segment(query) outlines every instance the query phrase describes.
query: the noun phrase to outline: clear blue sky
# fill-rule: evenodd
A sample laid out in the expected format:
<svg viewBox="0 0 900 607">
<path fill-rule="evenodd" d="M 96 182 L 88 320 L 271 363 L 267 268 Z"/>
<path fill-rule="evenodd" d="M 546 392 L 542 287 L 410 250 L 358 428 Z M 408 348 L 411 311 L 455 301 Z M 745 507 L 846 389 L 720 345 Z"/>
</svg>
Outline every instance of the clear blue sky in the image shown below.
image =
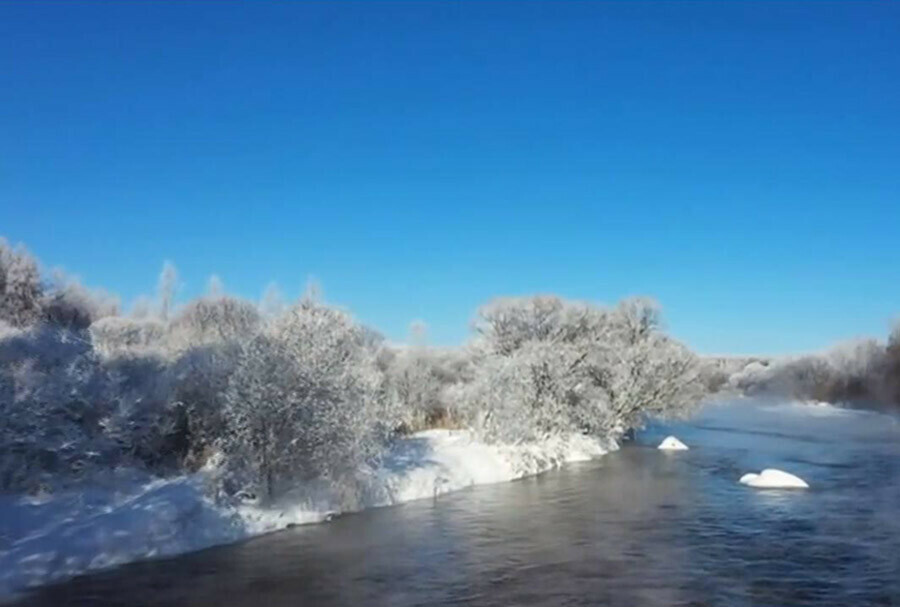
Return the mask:
<svg viewBox="0 0 900 607">
<path fill-rule="evenodd" d="M 436 344 L 461 343 L 476 306 L 493 296 L 547 292 L 608 303 L 628 294 L 650 294 L 662 301 L 671 331 L 703 353 L 776 353 L 818 349 L 836 340 L 863 334 L 882 335 L 900 310 L 900 2 L 500 3 L 77 3 L 1 2 L 0 7 L 0 235 L 25 244 L 44 261 L 129 298 L 152 290 L 163 259 L 172 259 L 181 271 L 185 298 L 202 290 L 208 274 L 221 274 L 229 291 L 256 298 L 271 280 L 295 297 L 310 274 L 319 278 L 326 296 L 393 338 L 402 340 L 411 319 L 424 319 Z"/>
</svg>

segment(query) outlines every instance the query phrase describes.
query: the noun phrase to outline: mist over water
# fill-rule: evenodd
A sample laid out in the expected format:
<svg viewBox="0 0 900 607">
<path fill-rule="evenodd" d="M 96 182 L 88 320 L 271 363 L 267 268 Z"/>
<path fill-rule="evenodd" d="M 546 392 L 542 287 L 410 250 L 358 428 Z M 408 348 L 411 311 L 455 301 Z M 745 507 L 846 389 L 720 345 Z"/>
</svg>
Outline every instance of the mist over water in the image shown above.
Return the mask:
<svg viewBox="0 0 900 607">
<path fill-rule="evenodd" d="M 900 420 L 884 414 L 770 401 L 742 400 L 709 407 L 687 424 L 649 428 L 621 450 L 599 460 L 511 483 L 483 486 L 429 500 L 345 516 L 327 524 L 302 527 L 239 544 L 161 561 L 139 563 L 43 589 L 22 601 L 22 605 L 413 605 L 609 605 L 626 607 L 676 605 L 810 605 L 900 605 Z M 741 474 L 766 467 L 782 468 L 805 478 L 812 488 L 798 491 L 756 490 L 737 484 Z M 692 446 L 689 452 L 663 453 L 653 447 L 670 432 Z"/>
</svg>

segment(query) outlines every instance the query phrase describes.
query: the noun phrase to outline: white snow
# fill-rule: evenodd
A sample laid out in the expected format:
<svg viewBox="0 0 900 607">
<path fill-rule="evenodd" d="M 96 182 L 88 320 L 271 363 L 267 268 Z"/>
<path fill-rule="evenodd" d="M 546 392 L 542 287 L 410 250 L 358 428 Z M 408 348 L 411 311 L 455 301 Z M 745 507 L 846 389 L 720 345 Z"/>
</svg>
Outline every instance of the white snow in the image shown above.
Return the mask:
<svg viewBox="0 0 900 607">
<path fill-rule="evenodd" d="M 478 441 L 469 431 L 436 429 L 421 432 L 397 442 L 379 469 L 371 473 L 365 480 L 363 508 L 388 506 L 422 498 L 431 498 L 471 486 L 508 481 L 538 474 L 570 462 L 585 461 L 598 457 L 617 447 L 616 443 L 605 444 L 598 440 L 580 435 L 547 439 L 539 444 L 491 445 Z M 265 507 L 249 504 L 239 507 L 237 512 L 251 536 L 290 526 L 324 521 L 341 510 L 334 503 L 338 500 L 326 490 L 305 487 L 279 500 L 276 504 Z"/>
<path fill-rule="evenodd" d="M 679 451 L 683 450 L 687 450 L 690 448 L 677 438 L 674 436 L 669 436 L 663 440 L 658 447 L 658 449 L 662 450 Z"/>
<path fill-rule="evenodd" d="M 802 479 L 792 474 L 776 469 L 764 469 L 760 474 L 749 473 L 742 476 L 739 482 L 748 486 L 758 488 L 809 488 L 809 485 Z"/>
<path fill-rule="evenodd" d="M 282 498 L 275 506 L 263 507 L 249 502 L 234 508 L 217 505 L 204 493 L 205 472 L 194 475 L 157 481 L 134 475 L 84 490 L 42 498 L 7 496 L 0 497 L 0 600 L 26 588 L 139 559 L 175 555 L 296 525 L 324 521 L 339 510 L 337 497 L 322 488 L 304 488 Z M 429 430 L 398 441 L 385 460 L 383 466 L 367 475 L 360 508 L 384 506 L 422 498 L 430 498 L 470 486 L 507 481 L 543 472 L 568 462 L 581 461 L 600 456 L 618 446 L 582 436 L 549 439 L 537 445 L 486 445 L 465 431 Z"/>
<path fill-rule="evenodd" d="M 381 479 L 389 494 L 389 503 L 397 503 L 419 498 L 435 496 L 469 486 L 507 481 L 540 473 L 568 462 L 584 461 L 604 455 L 609 448 L 598 440 L 578 435 L 562 438 L 548 439 L 537 445 L 529 444 L 494 446 L 481 443 L 466 431 L 428 430 L 404 441 L 386 462 Z"/>
<path fill-rule="evenodd" d="M 28 497 L 4 496 L 0 505 L 0 598 L 24 587 L 70 577 L 88 570 L 108 567 L 139 559 L 171 555 L 244 537 L 241 521 L 223 512 L 204 496 L 199 478 L 195 476 L 140 483 L 133 479 L 122 481 L 117 486 L 94 487 L 84 491 L 57 495 L 41 500 Z"/>
</svg>

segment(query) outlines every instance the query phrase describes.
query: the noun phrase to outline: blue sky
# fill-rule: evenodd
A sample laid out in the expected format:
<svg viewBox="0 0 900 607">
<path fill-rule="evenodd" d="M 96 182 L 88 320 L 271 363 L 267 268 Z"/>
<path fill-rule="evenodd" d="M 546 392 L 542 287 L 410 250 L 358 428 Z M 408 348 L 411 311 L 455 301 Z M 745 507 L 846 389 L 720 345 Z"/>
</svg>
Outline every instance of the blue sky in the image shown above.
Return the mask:
<svg viewBox="0 0 900 607">
<path fill-rule="evenodd" d="M 0 6 L 0 235 L 25 244 L 44 261 L 118 293 L 126 300 L 152 290 L 163 259 L 172 259 L 181 271 L 184 298 L 200 292 L 209 274 L 218 273 L 229 291 L 256 298 L 271 280 L 295 297 L 311 274 L 323 284 L 325 296 L 396 340 L 404 338 L 410 320 L 424 319 L 436 344 L 461 343 L 477 305 L 494 296 L 546 292 L 609 303 L 629 294 L 652 294 L 663 304 L 671 332 L 705 353 L 774 353 L 812 350 L 847 337 L 884 334 L 900 306 L 900 2 L 512 3 L 78 3 L 2 2 Z"/>
</svg>

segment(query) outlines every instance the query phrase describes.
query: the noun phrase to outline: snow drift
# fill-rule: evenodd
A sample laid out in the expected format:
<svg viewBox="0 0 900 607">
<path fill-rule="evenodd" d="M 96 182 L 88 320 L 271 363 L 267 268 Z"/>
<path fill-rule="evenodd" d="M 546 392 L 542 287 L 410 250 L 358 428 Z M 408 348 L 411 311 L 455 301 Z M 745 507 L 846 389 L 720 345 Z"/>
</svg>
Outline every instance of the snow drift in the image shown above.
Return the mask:
<svg viewBox="0 0 900 607">
<path fill-rule="evenodd" d="M 760 474 L 749 473 L 742 476 L 739 482 L 748 486 L 758 488 L 809 488 L 809 485 L 802 479 L 792 474 L 776 469 L 764 469 Z"/>
<path fill-rule="evenodd" d="M 0 599 L 31 587 L 140 559 L 175 555 L 297 525 L 324 521 L 339 511 L 337 498 L 325 491 L 298 490 L 266 508 L 250 502 L 225 507 L 208 498 L 204 489 L 205 473 L 164 480 L 152 480 L 145 477 L 116 478 L 104 486 L 44 498 L 8 497 L 0 499 Z M 617 445 L 578 435 L 549 439 L 539 444 L 491 445 L 480 442 L 467 431 L 429 430 L 398 441 L 380 468 L 368 475 L 360 508 L 384 506 L 422 498 L 431 498 L 470 486 L 507 481 L 543 472 L 569 462 L 588 460 L 600 456 Z"/>
</svg>

